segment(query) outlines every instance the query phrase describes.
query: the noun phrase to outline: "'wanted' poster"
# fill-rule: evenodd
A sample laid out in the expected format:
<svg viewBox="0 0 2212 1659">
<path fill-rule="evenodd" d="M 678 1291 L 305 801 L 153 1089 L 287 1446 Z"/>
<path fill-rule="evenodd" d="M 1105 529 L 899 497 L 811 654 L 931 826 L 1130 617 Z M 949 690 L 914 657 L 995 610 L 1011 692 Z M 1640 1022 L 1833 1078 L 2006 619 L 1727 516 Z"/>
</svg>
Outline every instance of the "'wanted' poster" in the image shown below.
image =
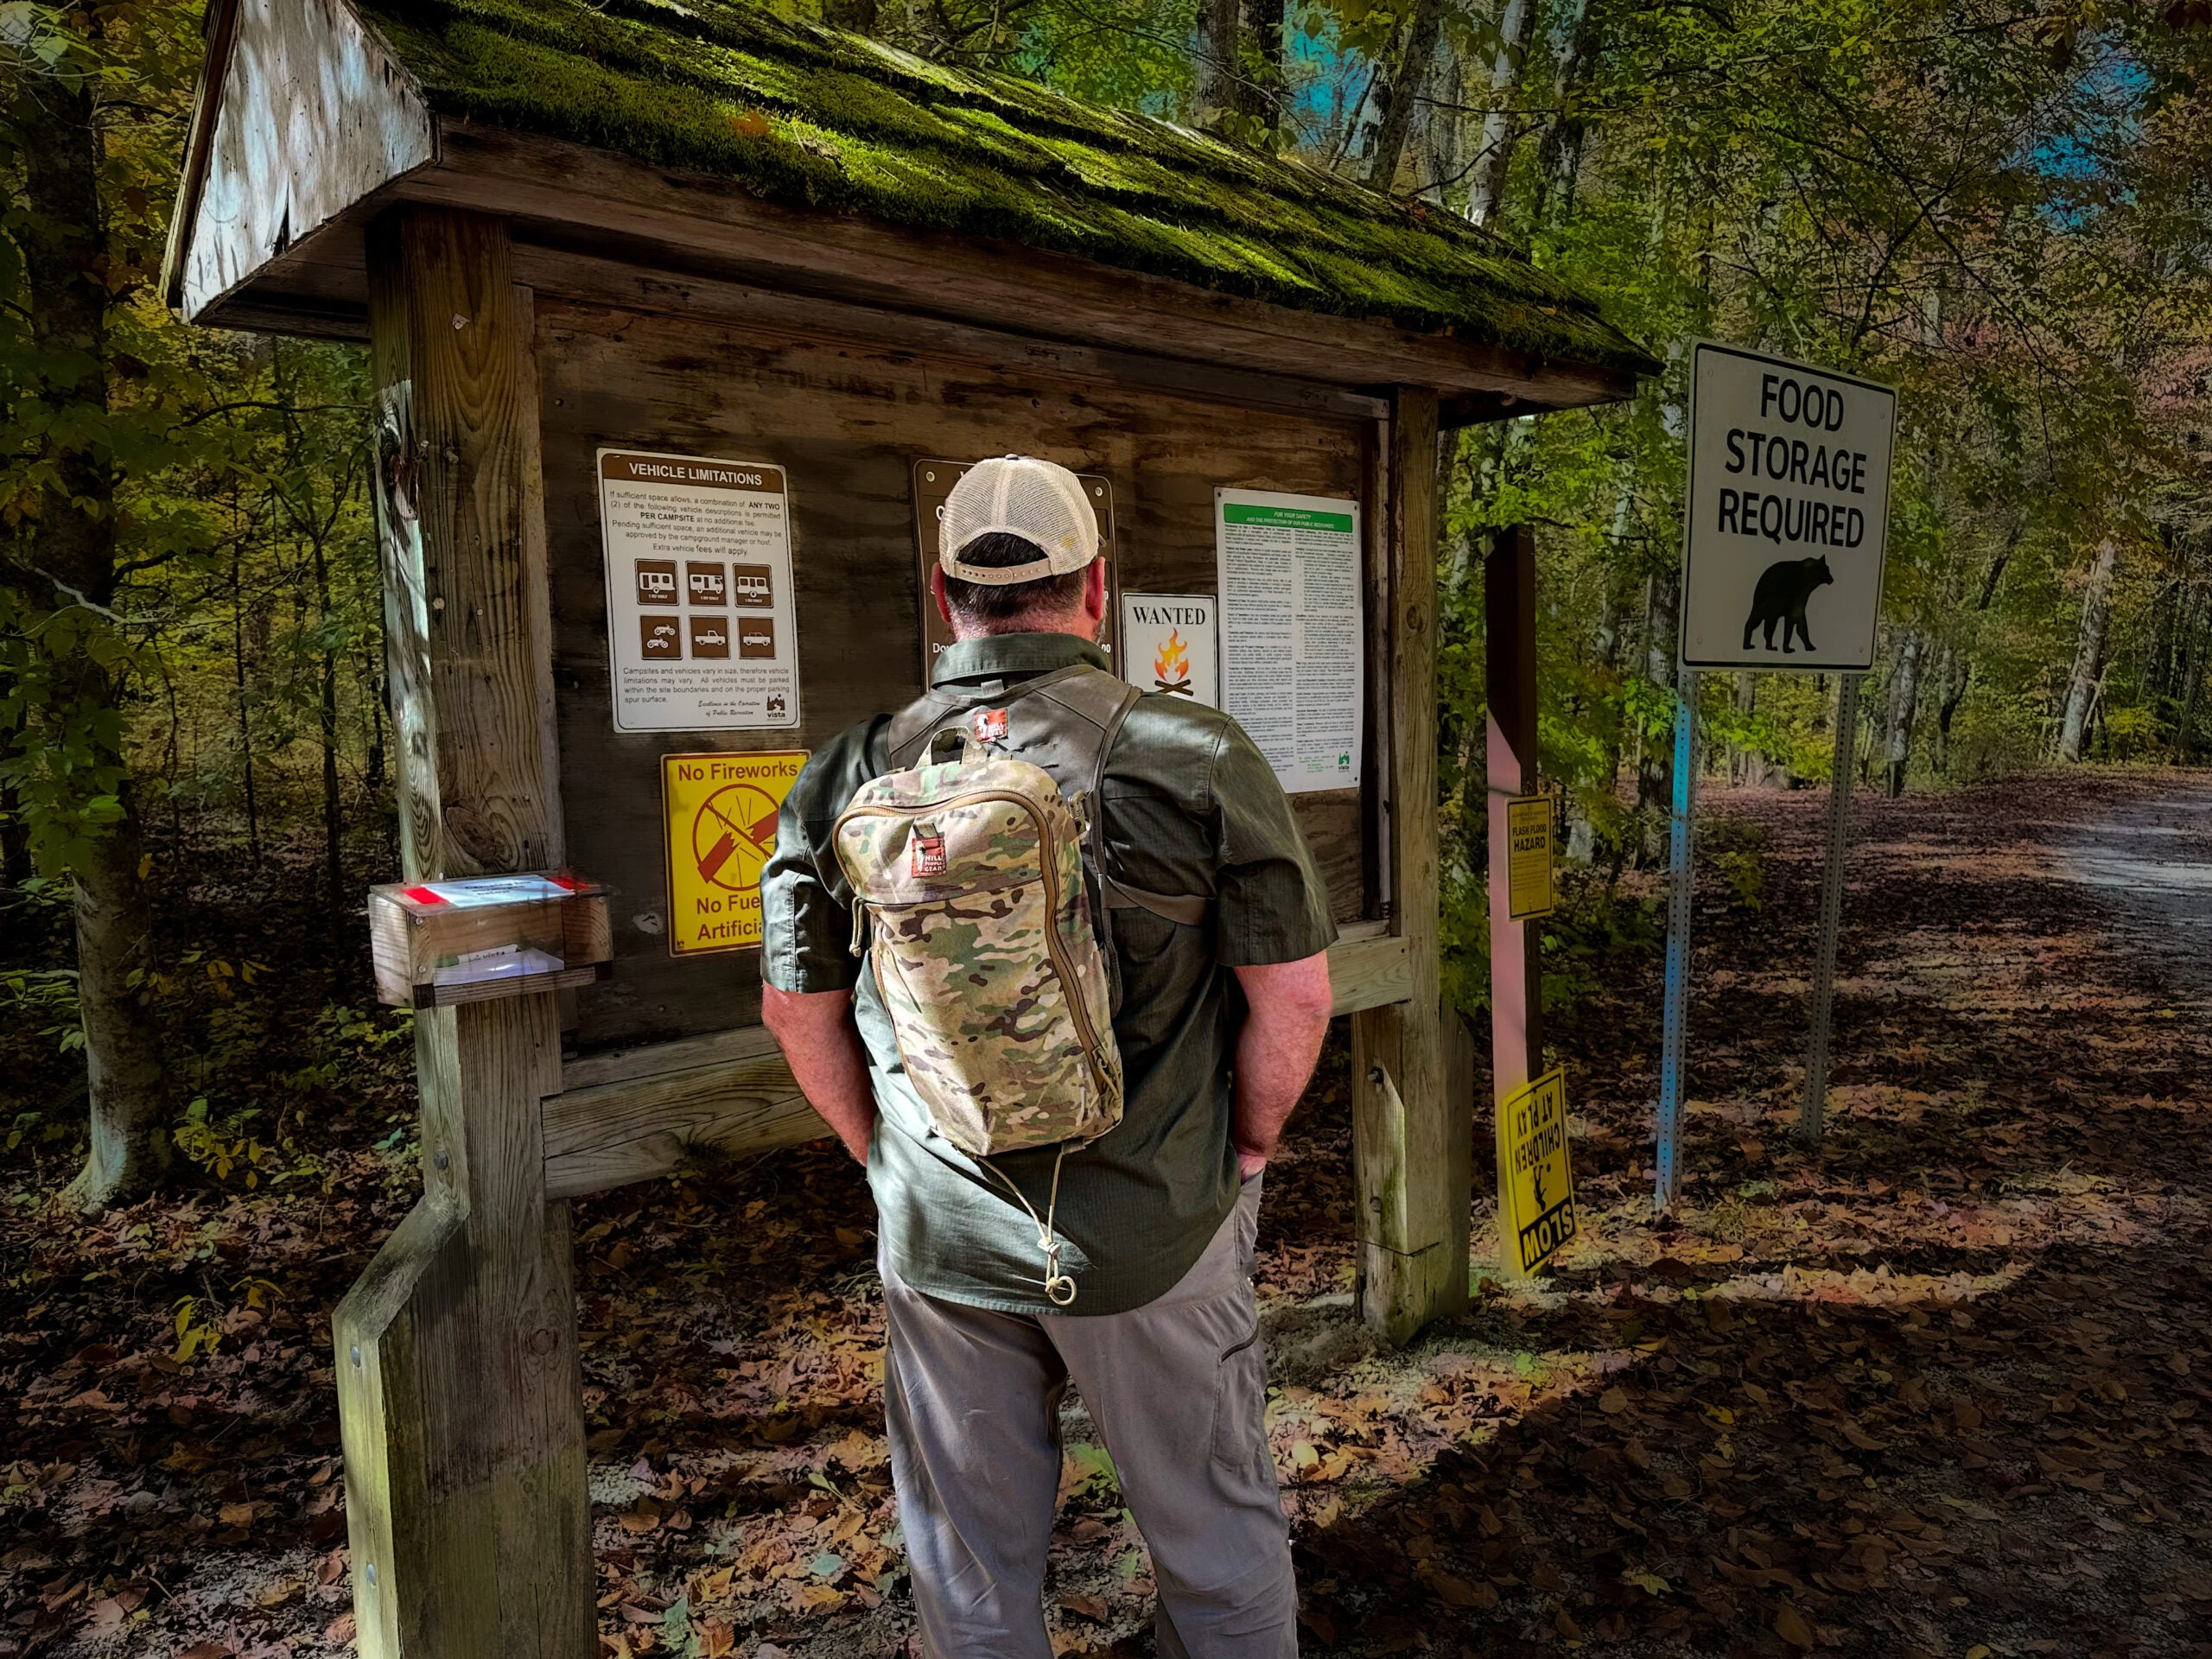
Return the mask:
<svg viewBox="0 0 2212 1659">
<path fill-rule="evenodd" d="M 800 721 L 787 486 L 782 468 L 768 464 L 602 449 L 598 452 L 601 515 L 605 549 L 613 725 L 619 732 L 657 732 L 796 728 Z"/>
<path fill-rule="evenodd" d="M 1270 763 L 1285 791 L 1292 793 L 1357 787 L 1360 779 L 1363 674 L 1359 511 L 1357 501 L 1220 487 L 1215 491 L 1222 707 L 1240 722 Z"/>
</svg>

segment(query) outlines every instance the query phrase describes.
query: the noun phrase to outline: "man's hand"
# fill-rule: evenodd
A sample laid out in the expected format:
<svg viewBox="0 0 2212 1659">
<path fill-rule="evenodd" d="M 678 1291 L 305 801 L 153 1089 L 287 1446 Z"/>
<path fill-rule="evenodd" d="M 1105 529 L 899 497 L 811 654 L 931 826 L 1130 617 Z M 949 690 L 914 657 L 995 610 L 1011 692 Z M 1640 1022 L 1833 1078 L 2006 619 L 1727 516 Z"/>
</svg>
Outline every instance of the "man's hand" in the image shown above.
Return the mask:
<svg viewBox="0 0 2212 1659">
<path fill-rule="evenodd" d="M 780 1045 L 795 1078 L 814 1109 L 824 1119 L 852 1156 L 866 1166 L 876 1110 L 866 1053 L 851 1014 L 851 992 L 794 993 L 768 986 L 763 990 L 763 1020 Z"/>
<path fill-rule="evenodd" d="M 1234 968 L 1249 1009 L 1236 1047 L 1235 1137 L 1240 1178 L 1248 1179 L 1263 1168 L 1273 1153 L 1283 1127 L 1311 1077 L 1328 1025 L 1333 1000 L 1325 951 L 1296 962 Z"/>
</svg>

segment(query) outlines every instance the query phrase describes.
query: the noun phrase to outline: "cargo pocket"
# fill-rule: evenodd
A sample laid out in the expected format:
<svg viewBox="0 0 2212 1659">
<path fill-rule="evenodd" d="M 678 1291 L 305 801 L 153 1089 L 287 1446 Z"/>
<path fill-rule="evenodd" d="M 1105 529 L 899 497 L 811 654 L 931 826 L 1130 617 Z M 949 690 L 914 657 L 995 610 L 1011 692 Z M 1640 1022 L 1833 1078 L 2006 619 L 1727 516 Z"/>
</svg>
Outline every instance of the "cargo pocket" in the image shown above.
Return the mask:
<svg viewBox="0 0 2212 1659">
<path fill-rule="evenodd" d="M 1255 1318 L 1251 1332 L 1222 1354 L 1218 1365 L 1211 1453 L 1217 1466 L 1241 1473 L 1251 1471 L 1266 1455 L 1262 1421 L 1265 1396 L 1265 1362 Z"/>
</svg>

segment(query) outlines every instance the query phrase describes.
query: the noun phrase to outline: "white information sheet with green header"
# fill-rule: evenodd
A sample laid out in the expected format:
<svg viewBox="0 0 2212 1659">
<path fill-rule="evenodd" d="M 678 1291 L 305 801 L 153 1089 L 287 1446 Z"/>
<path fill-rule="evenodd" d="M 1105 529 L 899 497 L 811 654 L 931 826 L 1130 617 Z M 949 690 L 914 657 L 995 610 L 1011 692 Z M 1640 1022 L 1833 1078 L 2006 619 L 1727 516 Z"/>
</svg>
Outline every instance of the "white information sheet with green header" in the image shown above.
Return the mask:
<svg viewBox="0 0 2212 1659">
<path fill-rule="evenodd" d="M 1218 487 L 1215 492 L 1222 707 L 1242 724 L 1272 766 L 1285 791 L 1292 793 L 1357 787 L 1360 778 L 1363 671 L 1359 505 L 1355 500 Z"/>
</svg>

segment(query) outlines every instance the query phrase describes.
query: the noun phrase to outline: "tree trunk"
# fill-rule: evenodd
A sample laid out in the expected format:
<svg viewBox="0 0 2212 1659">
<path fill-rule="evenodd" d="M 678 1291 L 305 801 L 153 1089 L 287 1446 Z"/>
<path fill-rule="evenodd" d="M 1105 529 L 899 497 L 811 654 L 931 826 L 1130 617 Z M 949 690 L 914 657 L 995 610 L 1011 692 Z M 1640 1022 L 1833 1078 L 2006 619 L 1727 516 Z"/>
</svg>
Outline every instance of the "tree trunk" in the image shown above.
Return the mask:
<svg viewBox="0 0 2212 1659">
<path fill-rule="evenodd" d="M 1435 54 L 1442 18 L 1442 0 L 1417 0 L 1406 41 L 1389 80 L 1378 86 L 1377 95 L 1383 114 L 1364 180 L 1370 188 L 1386 192 L 1392 190 L 1421 99 L 1420 93 Z"/>
<path fill-rule="evenodd" d="M 1194 119 L 1201 129 L 1216 128 L 1236 106 L 1236 86 L 1240 53 L 1241 0 L 1199 0 L 1196 86 L 1194 94 Z"/>
<path fill-rule="evenodd" d="M 245 622 L 242 588 L 242 551 L 245 537 L 242 532 L 234 538 L 232 546 L 233 655 L 235 702 L 243 769 L 244 795 L 250 868 L 258 871 L 261 862 L 257 786 L 249 696 L 249 684 L 244 636 Z"/>
<path fill-rule="evenodd" d="M 2196 710 L 2202 676 L 2202 649 L 2206 621 L 2202 597 L 2192 587 L 2191 603 L 2189 607 L 2190 629 L 2183 673 L 2183 683 L 2177 734 L 2177 757 L 2183 765 L 2193 763 Z"/>
<path fill-rule="evenodd" d="M 2071 764 L 2082 760 L 2090 718 L 2102 677 L 2111 594 L 2116 574 L 2119 555 L 2118 537 L 2107 535 L 2100 543 L 2093 561 L 2082 601 L 2076 654 L 2063 714 L 2058 742 L 2059 759 Z"/>
<path fill-rule="evenodd" d="M 1586 124 L 1574 108 L 1574 101 L 1593 61 L 1599 30 L 1590 18 L 1587 0 L 1568 0 L 1568 13 L 1557 27 L 1554 40 L 1554 110 L 1539 142 L 1536 158 L 1538 219 L 1555 208 L 1564 219 L 1572 199 L 1571 185 L 1579 169 Z"/>
<path fill-rule="evenodd" d="M 1500 45 L 1492 66 L 1488 112 L 1484 120 L 1482 142 L 1471 182 L 1466 217 L 1478 226 L 1487 225 L 1496 214 L 1503 197 L 1513 145 L 1515 121 L 1511 106 L 1536 20 L 1535 0 L 1508 0 L 1500 24 Z"/>
<path fill-rule="evenodd" d="M 118 588 L 114 467 L 104 448 L 66 436 L 71 407 L 104 412 L 107 405 L 106 256 L 99 184 L 102 151 L 92 76 L 35 73 L 18 62 L 0 87 L 0 113 L 21 153 L 22 287 L 32 337 L 47 354 L 18 390 L 65 416 L 43 438 L 48 477 L 25 531 L 41 604 L 76 605 L 105 617 Z M 152 948 L 139 819 L 118 717 L 125 671 L 104 667 L 79 650 L 51 661 L 47 720 L 82 740 L 90 752 L 79 772 L 115 776 L 119 817 L 92 825 L 66 872 L 73 878 L 80 1014 L 86 1048 L 91 1157 L 64 1197 L 85 1210 L 105 1209 L 149 1187 L 166 1160 L 167 1077 L 160 1033 L 132 977 L 149 965 Z M 90 35 L 99 28 L 85 6 L 61 8 L 62 25 Z"/>
<path fill-rule="evenodd" d="M 1249 44 L 1231 87 L 1232 106 L 1266 148 L 1274 148 L 1280 143 L 1287 99 L 1287 85 L 1285 64 L 1286 0 L 1241 0 L 1241 47 Z"/>
<path fill-rule="evenodd" d="M 150 1189 L 169 1162 L 167 1073 L 160 1035 L 145 1006 L 143 983 L 133 980 L 151 965 L 151 917 L 141 871 L 142 833 L 135 805 L 129 805 L 124 817 L 92 842 L 89 860 L 77 873 L 74 898 L 80 1015 L 85 1033 L 90 1107 L 89 1153 L 86 1166 L 65 1192 L 63 1199 L 88 1212 L 104 1210 Z"/>
<path fill-rule="evenodd" d="M 1672 746 L 1669 743 L 1643 741 L 1637 768 L 1637 806 L 1643 815 L 1646 827 L 1643 853 L 1645 862 L 1656 862 L 1665 856 L 1672 786 Z M 1677 577 L 1672 572 L 1653 577 L 1647 588 L 1646 652 L 1645 672 L 1652 685 L 1663 690 L 1675 688 L 1675 636 L 1679 588 Z"/>
<path fill-rule="evenodd" d="M 1885 738 L 1886 793 L 1893 799 L 1904 792 L 1916 711 L 1920 669 L 1925 649 L 1923 636 L 1918 630 L 1907 630 L 1901 643 L 1897 664 L 1891 683 Z"/>
<path fill-rule="evenodd" d="M 319 716 L 327 906 L 334 930 L 340 928 L 344 899 L 343 837 L 344 826 L 339 763 L 338 676 L 326 548 L 319 535 L 312 542 L 319 624 L 323 635 L 320 657 Z"/>
</svg>

